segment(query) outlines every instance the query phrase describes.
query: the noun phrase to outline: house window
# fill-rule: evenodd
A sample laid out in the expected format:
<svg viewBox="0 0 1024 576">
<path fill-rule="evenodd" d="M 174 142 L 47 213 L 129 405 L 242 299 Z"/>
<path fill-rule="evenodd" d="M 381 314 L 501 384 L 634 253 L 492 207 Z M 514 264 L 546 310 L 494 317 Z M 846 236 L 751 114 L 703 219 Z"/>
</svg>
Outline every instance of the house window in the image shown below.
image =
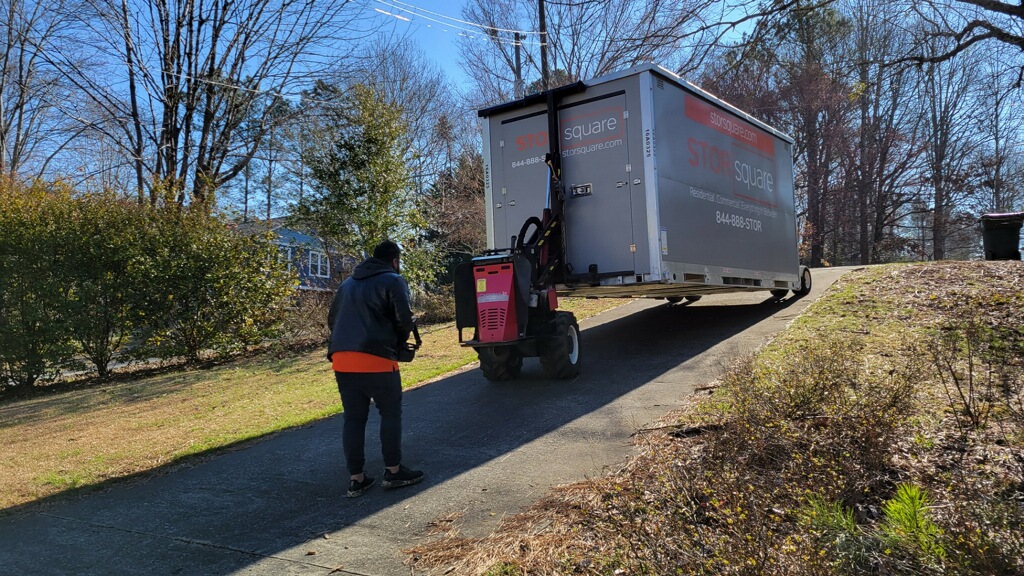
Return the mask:
<svg viewBox="0 0 1024 576">
<path fill-rule="evenodd" d="M 309 260 L 309 272 L 311 276 L 322 277 L 326 278 L 330 276 L 330 269 L 329 260 L 324 253 L 314 251 L 310 251 Z"/>
<path fill-rule="evenodd" d="M 286 264 L 286 269 L 290 272 L 293 268 L 294 260 L 293 247 L 279 246 L 278 251 L 278 263 L 282 262 Z"/>
</svg>

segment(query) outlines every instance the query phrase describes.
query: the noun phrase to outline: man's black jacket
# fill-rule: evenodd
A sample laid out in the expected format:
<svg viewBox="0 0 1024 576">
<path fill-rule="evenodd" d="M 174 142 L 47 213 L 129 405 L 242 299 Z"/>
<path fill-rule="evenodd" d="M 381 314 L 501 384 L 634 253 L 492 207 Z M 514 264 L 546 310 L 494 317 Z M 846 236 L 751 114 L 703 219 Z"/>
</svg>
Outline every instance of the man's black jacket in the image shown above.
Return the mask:
<svg viewBox="0 0 1024 576">
<path fill-rule="evenodd" d="M 407 341 L 413 328 L 413 319 L 407 282 L 385 261 L 371 257 L 356 267 L 352 275 L 339 288 L 329 311 L 328 322 L 331 332 L 328 359 L 336 351 L 351 351 L 362 352 L 397 361 L 397 348 Z"/>
</svg>

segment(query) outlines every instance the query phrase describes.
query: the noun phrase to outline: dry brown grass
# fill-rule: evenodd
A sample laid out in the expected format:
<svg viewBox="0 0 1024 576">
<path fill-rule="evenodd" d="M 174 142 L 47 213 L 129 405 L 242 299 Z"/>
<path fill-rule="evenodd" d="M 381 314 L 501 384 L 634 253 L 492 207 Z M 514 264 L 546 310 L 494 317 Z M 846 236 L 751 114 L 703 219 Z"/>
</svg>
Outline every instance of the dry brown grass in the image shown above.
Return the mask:
<svg viewBox="0 0 1024 576">
<path fill-rule="evenodd" d="M 65 491 L 152 470 L 291 427 L 302 425 L 341 411 L 337 390 L 322 348 L 313 351 L 300 353 L 278 351 L 255 358 L 246 358 L 203 369 L 193 368 L 157 375 L 46 394 L 34 398 L 8 400 L 0 405 L 0 511 Z M 417 386 L 475 362 L 474 350 L 460 347 L 454 327 L 451 323 L 423 328 L 424 346 L 413 363 L 403 367 L 403 380 L 406 387 Z M 623 303 L 618 300 L 569 300 L 564 303 L 582 319 Z"/>
<path fill-rule="evenodd" d="M 689 409 L 666 416 L 664 428 L 638 434 L 637 455 L 618 472 L 601 479 L 560 487 L 521 515 L 506 519 L 492 535 L 478 539 L 461 538 L 453 521 L 435 541 L 409 550 L 413 570 L 434 574 L 944 574 L 1023 574 L 1024 570 L 1024 413 L 1022 408 L 1024 297 L 1020 262 L 961 262 L 869 268 L 849 276 L 755 357 L 736 366 L 710 394 L 692 398 Z M 993 386 L 976 386 L 976 402 L 990 409 L 984 427 L 963 424 L 964 408 L 931 351 L 939 335 L 951 332 L 969 336 L 969 326 L 977 327 L 974 343 L 946 348 L 947 365 L 962 378 L 973 369 L 978 378 L 992 377 Z M 926 500 L 916 502 L 907 496 L 915 490 Z"/>
<path fill-rule="evenodd" d="M 0 507 L 6 508 L 65 490 L 160 467 L 181 458 L 299 424 L 337 412 L 337 393 L 331 380 L 322 376 L 326 364 L 320 351 L 295 359 L 278 361 L 267 358 L 241 361 L 206 370 L 191 370 L 147 378 L 134 382 L 102 385 L 75 391 L 7 403 L 0 407 L 0 475 L 5 479 L 0 494 Z"/>
</svg>

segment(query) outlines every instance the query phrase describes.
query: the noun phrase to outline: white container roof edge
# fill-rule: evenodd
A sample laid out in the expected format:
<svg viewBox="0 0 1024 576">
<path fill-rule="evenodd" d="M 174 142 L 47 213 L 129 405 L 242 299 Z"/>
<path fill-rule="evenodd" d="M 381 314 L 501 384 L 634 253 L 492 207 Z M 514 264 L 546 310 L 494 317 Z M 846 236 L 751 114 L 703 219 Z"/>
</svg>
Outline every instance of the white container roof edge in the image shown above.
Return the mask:
<svg viewBox="0 0 1024 576">
<path fill-rule="evenodd" d="M 653 72 L 663 76 L 679 85 L 696 93 L 702 97 L 711 101 L 725 108 L 736 115 L 792 145 L 796 142 L 792 137 L 753 116 L 691 82 L 684 79 L 678 75 L 662 66 L 651 63 L 647 63 L 614 72 L 587 80 L 582 83 L 587 86 L 594 86 L 645 72 Z"/>
</svg>

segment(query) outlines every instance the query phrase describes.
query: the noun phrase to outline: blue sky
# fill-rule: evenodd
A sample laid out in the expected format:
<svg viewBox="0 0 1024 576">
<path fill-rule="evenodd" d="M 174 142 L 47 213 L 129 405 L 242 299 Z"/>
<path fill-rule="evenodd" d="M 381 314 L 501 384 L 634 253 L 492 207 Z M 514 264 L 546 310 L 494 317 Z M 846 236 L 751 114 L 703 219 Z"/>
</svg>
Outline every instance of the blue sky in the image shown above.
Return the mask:
<svg viewBox="0 0 1024 576">
<path fill-rule="evenodd" d="M 463 0 L 369 0 L 368 5 L 380 22 L 394 26 L 398 33 L 407 33 L 416 41 L 427 56 L 435 61 L 455 83 L 461 86 L 465 84 L 465 77 L 458 65 L 458 43 L 460 35 L 472 32 L 475 28 L 470 24 L 463 21 L 462 12 Z"/>
</svg>

